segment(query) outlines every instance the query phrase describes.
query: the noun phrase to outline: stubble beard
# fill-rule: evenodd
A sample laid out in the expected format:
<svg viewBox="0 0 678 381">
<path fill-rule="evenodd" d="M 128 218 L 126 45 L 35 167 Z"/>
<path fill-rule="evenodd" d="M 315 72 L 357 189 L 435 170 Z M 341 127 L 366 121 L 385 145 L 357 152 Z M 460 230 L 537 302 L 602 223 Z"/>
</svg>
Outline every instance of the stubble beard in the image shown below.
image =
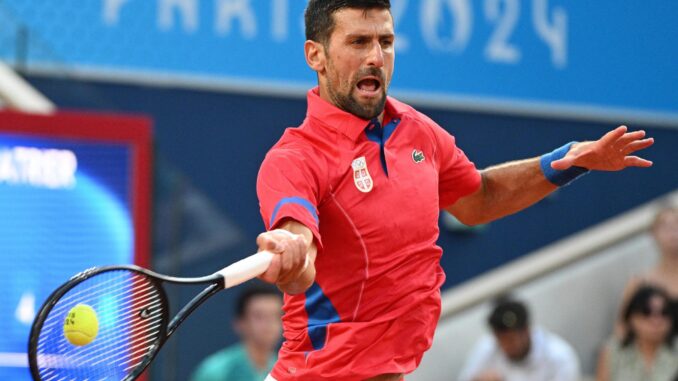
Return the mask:
<svg viewBox="0 0 678 381">
<path fill-rule="evenodd" d="M 327 89 L 329 97 L 333 100 L 334 104 L 341 109 L 358 117 L 365 120 L 370 120 L 379 116 L 384 111 L 386 100 L 386 85 L 381 72 L 377 69 L 370 70 L 369 74 L 382 77 L 381 90 L 381 95 L 377 102 L 373 104 L 363 104 L 359 102 L 355 94 L 357 90 L 357 84 L 360 79 L 360 75 L 357 76 L 358 78 L 351 81 L 348 93 L 343 94 L 335 89 L 329 79 L 327 82 Z"/>
</svg>

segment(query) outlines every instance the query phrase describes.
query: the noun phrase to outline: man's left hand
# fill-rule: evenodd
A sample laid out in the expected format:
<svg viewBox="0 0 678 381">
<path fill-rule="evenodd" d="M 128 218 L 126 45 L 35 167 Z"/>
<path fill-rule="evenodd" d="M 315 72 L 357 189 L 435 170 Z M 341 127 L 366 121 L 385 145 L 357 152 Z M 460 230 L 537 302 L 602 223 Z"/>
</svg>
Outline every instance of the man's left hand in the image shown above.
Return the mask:
<svg viewBox="0 0 678 381">
<path fill-rule="evenodd" d="M 598 140 L 578 143 L 574 144 L 564 158 L 551 162 L 551 168 L 558 170 L 565 170 L 573 166 L 583 167 L 590 170 L 609 171 L 618 171 L 628 167 L 650 167 L 652 162 L 631 154 L 635 152 L 651 146 L 654 142 L 654 138 L 645 138 L 645 131 L 640 130 L 638 131 L 628 132 L 626 126 L 621 126 L 605 134 L 605 135 Z"/>
</svg>

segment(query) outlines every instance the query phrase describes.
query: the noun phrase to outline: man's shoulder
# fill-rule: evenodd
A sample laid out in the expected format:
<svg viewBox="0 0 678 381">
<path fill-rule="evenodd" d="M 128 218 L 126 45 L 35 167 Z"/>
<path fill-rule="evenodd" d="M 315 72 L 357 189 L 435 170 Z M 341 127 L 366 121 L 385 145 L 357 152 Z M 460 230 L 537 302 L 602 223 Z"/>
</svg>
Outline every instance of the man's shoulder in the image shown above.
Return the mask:
<svg viewBox="0 0 678 381">
<path fill-rule="evenodd" d="M 268 150 L 262 163 L 261 168 L 271 167 L 276 168 L 283 167 L 289 170 L 294 169 L 306 173 L 312 173 L 319 176 L 327 170 L 336 159 L 338 149 L 333 139 L 325 129 L 313 125 L 307 119 L 298 127 L 287 128 L 279 140 Z"/>
<path fill-rule="evenodd" d="M 327 141 L 332 138 L 328 133 L 327 129 L 314 125 L 308 118 L 302 124 L 296 127 L 289 127 L 285 129 L 282 135 L 276 143 L 271 148 L 268 152 L 274 152 L 282 150 L 291 150 L 308 154 L 316 154 L 321 153 L 323 147 L 328 146 Z"/>
<path fill-rule="evenodd" d="M 507 365 L 507 360 L 501 351 L 492 335 L 486 333 L 476 340 L 466 357 L 464 365 L 459 378 L 461 380 L 472 380 L 477 374 L 485 369 L 491 368 L 494 369 L 503 368 Z"/>
<path fill-rule="evenodd" d="M 544 351 L 544 355 L 556 361 L 577 361 L 577 356 L 575 350 L 564 338 L 555 333 L 542 328 L 537 331 L 542 337 L 542 348 Z"/>
<path fill-rule="evenodd" d="M 218 379 L 222 379 L 222 375 L 229 372 L 233 368 L 246 361 L 246 353 L 243 346 L 239 344 L 235 344 L 210 355 L 199 364 L 191 380 L 194 381 L 198 381 Z"/>
<path fill-rule="evenodd" d="M 222 365 L 228 363 L 240 361 L 246 356 L 246 352 L 244 348 L 241 344 L 235 344 L 214 353 L 208 356 L 204 361 L 205 364 L 216 365 Z"/>
<path fill-rule="evenodd" d="M 491 334 L 485 333 L 478 339 L 477 339 L 472 348 L 473 355 L 481 357 L 493 357 L 497 354 L 500 353 L 500 349 L 494 337 Z"/>
</svg>

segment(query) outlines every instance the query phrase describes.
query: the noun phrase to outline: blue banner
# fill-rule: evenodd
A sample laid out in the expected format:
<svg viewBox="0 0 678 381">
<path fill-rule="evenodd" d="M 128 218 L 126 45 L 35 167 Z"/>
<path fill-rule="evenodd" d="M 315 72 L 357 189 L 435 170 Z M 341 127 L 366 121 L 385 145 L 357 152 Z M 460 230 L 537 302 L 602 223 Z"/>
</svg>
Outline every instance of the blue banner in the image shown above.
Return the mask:
<svg viewBox="0 0 678 381">
<path fill-rule="evenodd" d="M 392 0 L 397 36 L 396 72 L 392 86 L 392 92 L 434 99 L 438 97 L 483 102 L 576 106 L 605 111 L 632 110 L 678 117 L 678 44 L 675 40 L 678 35 L 678 2 L 668 0 L 644 1 L 486 0 Z M 315 84 L 315 74 L 306 66 L 303 54 L 303 13 L 306 2 L 297 0 L 69 0 L 54 1 L 32 0 L 0 0 L 0 8 L 20 25 L 27 24 L 30 42 L 27 57 L 29 64 L 57 64 L 69 69 L 160 75 L 187 78 L 208 78 L 241 86 L 304 88 Z M 0 58 L 15 59 L 14 44 L 5 44 L 0 50 Z"/>
<path fill-rule="evenodd" d="M 124 145 L 38 137 L 22 136 L 0 132 L 0 208 L 3 216 L 0 220 L 0 268 L 4 275 L 0 279 L 0 322 L 0 380 L 30 380 L 26 350 L 31 325 L 41 305 L 57 287 L 79 272 L 94 266 L 122 263 L 132 263 L 134 259 L 134 237 L 130 191 L 130 148 Z"/>
</svg>

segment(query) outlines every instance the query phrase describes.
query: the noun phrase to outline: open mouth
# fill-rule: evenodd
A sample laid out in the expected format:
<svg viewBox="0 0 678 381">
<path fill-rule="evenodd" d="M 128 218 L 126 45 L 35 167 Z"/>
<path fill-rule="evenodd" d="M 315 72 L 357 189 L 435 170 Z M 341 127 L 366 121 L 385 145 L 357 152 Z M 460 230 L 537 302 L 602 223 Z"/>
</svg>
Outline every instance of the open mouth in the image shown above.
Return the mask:
<svg viewBox="0 0 678 381">
<path fill-rule="evenodd" d="M 367 77 L 362 79 L 358 82 L 356 86 L 360 93 L 365 96 L 372 97 L 376 96 L 380 94 L 381 82 L 378 78 L 374 77 Z"/>
</svg>

